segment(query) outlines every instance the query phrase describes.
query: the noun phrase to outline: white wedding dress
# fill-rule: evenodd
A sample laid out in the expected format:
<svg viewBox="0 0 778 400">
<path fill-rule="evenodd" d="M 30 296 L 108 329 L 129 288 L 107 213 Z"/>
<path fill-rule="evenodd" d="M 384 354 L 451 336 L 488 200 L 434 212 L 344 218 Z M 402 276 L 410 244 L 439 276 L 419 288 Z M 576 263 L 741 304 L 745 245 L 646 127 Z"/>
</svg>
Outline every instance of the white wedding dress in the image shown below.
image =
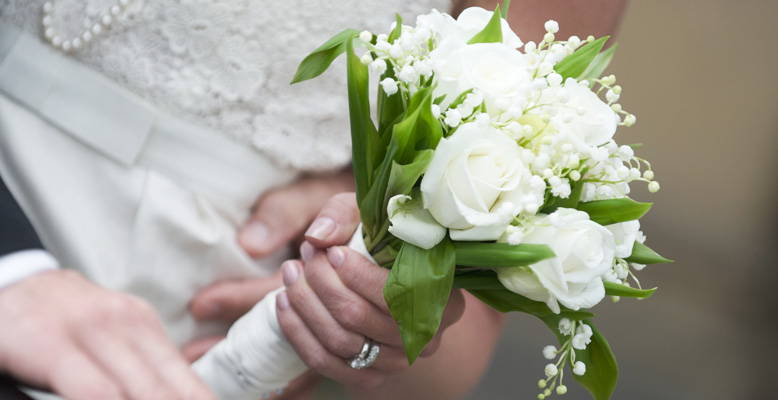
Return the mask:
<svg viewBox="0 0 778 400">
<path fill-rule="evenodd" d="M 253 201 L 267 189 L 292 181 L 301 172 L 337 169 L 350 161 L 343 64 L 318 79 L 291 87 L 288 83 L 300 60 L 329 36 L 347 27 L 387 31 L 396 11 L 410 20 L 432 8 L 448 10 L 450 0 L 403 1 L 399 0 L 301 0 L 269 1 L 245 0 L 53 0 L 43 13 L 45 0 L 0 0 L 0 172 L 39 232 L 45 245 L 64 267 L 76 269 L 103 286 L 140 295 L 156 307 L 172 339 L 180 345 L 196 337 L 225 333 L 228 326 L 193 321 L 187 310 L 187 303 L 200 288 L 220 279 L 268 275 L 276 269 L 286 252 L 258 261 L 251 260 L 236 244 L 235 232 L 248 215 Z M 277 342 L 278 350 L 232 347 L 254 369 L 246 381 L 273 374 L 271 359 L 285 355 L 289 344 Z M 230 378 L 214 376 L 232 372 L 215 362 L 200 371 L 208 381 Z M 263 389 L 283 384 L 270 375 Z M 260 329 L 273 330 L 275 321 Z M 66 40 L 70 51 L 61 51 Z"/>
</svg>

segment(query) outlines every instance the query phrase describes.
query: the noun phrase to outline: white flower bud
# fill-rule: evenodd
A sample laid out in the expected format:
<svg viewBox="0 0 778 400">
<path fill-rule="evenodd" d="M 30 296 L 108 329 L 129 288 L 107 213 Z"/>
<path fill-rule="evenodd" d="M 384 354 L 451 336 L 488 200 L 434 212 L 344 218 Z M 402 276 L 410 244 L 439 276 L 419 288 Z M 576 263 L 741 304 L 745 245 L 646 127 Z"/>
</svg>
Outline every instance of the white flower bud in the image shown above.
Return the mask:
<svg viewBox="0 0 778 400">
<path fill-rule="evenodd" d="M 361 56 L 360 60 L 362 64 L 367 65 L 371 64 L 373 61 L 373 60 L 369 52 L 367 52 Z"/>
<path fill-rule="evenodd" d="M 552 345 L 548 345 L 543 348 L 542 352 L 544 357 L 548 360 L 550 360 L 554 359 L 557 355 L 557 351 L 558 351 L 556 347 Z"/>
<path fill-rule="evenodd" d="M 373 37 L 372 33 L 368 31 L 363 31 L 359 34 L 359 38 L 362 42 L 366 43 L 370 43 Z"/>
<path fill-rule="evenodd" d="M 559 30 L 559 24 L 554 20 L 549 20 L 545 22 L 544 27 L 547 32 L 553 33 L 557 33 Z"/>
<path fill-rule="evenodd" d="M 553 42 L 555 38 L 554 34 L 549 32 L 545 34 L 543 38 L 543 41 L 548 42 Z"/>
<path fill-rule="evenodd" d="M 390 46 L 389 52 L 390 56 L 396 59 L 397 59 L 401 58 L 403 54 L 403 50 L 401 46 L 396 43 Z"/>
<path fill-rule="evenodd" d="M 576 47 L 580 46 L 581 42 L 581 39 L 577 36 L 573 35 L 568 38 L 568 43 L 574 47 Z"/>
<path fill-rule="evenodd" d="M 530 53 L 536 51 L 537 49 L 537 44 L 533 41 L 529 41 L 524 45 L 524 49 L 526 53 Z"/>
<path fill-rule="evenodd" d="M 612 90 L 608 90 L 606 93 L 606 100 L 610 103 L 612 103 L 617 102 L 620 96 Z"/>
<path fill-rule="evenodd" d="M 654 177 L 654 172 L 651 170 L 647 170 L 643 172 L 643 178 L 647 179 L 648 180 L 653 180 L 655 176 Z"/>
<path fill-rule="evenodd" d="M 373 72 L 380 76 L 381 75 L 386 71 L 387 67 L 385 60 L 378 58 L 379 59 L 375 59 L 370 65 L 370 69 L 371 68 Z"/>
<path fill-rule="evenodd" d="M 660 190 L 660 186 L 659 182 L 655 181 L 651 181 L 648 185 L 648 189 L 651 193 L 655 193 L 659 191 Z"/>
<path fill-rule="evenodd" d="M 631 267 L 637 271 L 642 271 L 646 266 L 645 264 L 631 263 Z"/>
<path fill-rule="evenodd" d="M 561 334 L 565 336 L 572 334 L 573 328 L 573 324 L 571 320 L 567 318 L 563 318 L 559 321 L 559 325 L 558 328 Z"/>
<path fill-rule="evenodd" d="M 408 83 L 412 83 L 416 81 L 417 77 L 416 70 L 410 65 L 406 65 L 399 71 L 398 78 L 403 81 Z"/>
<path fill-rule="evenodd" d="M 573 369 L 573 373 L 579 376 L 580 376 L 584 375 L 586 371 L 586 364 L 580 361 L 576 361 L 574 364 Z"/>
<path fill-rule="evenodd" d="M 436 118 L 439 118 L 441 113 L 441 111 L 440 106 L 436 104 L 432 104 L 431 107 L 431 111 L 432 115 Z"/>
<path fill-rule="evenodd" d="M 561 384 L 556 388 L 556 393 L 559 395 L 563 395 L 567 393 L 567 388 L 565 385 Z"/>
<path fill-rule="evenodd" d="M 540 379 L 537 384 L 538 386 L 538 388 L 542 389 L 546 387 L 547 383 L 548 382 L 544 379 Z"/>
<path fill-rule="evenodd" d="M 620 95 L 622 91 L 622 87 L 618 85 L 616 85 L 611 89 L 615 94 Z"/>
<path fill-rule="evenodd" d="M 581 179 L 581 175 L 579 171 L 578 170 L 574 170 L 570 172 L 569 176 L 571 180 L 576 181 L 577 181 Z"/>
<path fill-rule="evenodd" d="M 449 126 L 453 128 L 459 125 L 462 119 L 462 115 L 461 114 L 458 110 L 454 109 L 446 112 L 444 122 Z"/>
<path fill-rule="evenodd" d="M 636 122 L 636 116 L 632 114 L 630 114 L 625 117 L 623 122 L 625 126 L 629 127 L 634 125 Z"/>
<path fill-rule="evenodd" d="M 390 96 L 398 92 L 398 86 L 396 81 L 391 78 L 388 78 L 388 77 L 383 80 L 380 83 L 385 93 Z"/>
<path fill-rule="evenodd" d="M 563 79 L 561 75 L 555 72 L 548 75 L 547 78 L 549 86 L 555 87 L 560 85 L 562 83 Z"/>
<path fill-rule="evenodd" d="M 552 363 L 550 363 L 545 366 L 544 371 L 547 377 L 550 378 L 556 376 L 558 372 L 558 369 L 556 365 Z"/>
<path fill-rule="evenodd" d="M 573 337 L 572 342 L 572 347 L 578 350 L 585 350 L 587 345 L 586 341 L 586 337 L 582 334 L 578 333 Z"/>
<path fill-rule="evenodd" d="M 621 112 L 623 109 L 621 105 L 622 104 L 616 103 L 614 104 L 612 104 L 611 107 L 612 110 L 617 113 Z"/>
</svg>

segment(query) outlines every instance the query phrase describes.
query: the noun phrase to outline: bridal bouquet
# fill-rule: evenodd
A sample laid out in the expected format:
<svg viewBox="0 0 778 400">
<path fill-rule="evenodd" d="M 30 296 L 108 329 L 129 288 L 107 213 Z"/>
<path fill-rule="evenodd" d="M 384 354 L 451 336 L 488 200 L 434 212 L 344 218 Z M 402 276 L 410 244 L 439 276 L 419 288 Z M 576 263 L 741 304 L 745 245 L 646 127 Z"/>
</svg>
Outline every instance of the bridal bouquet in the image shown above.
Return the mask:
<svg viewBox="0 0 778 400">
<path fill-rule="evenodd" d="M 631 181 L 646 182 L 651 193 L 660 190 L 649 162 L 635 155 L 636 145 L 618 145 L 613 138 L 619 126 L 630 127 L 637 120 L 618 103 L 622 90 L 613 75 L 602 75 L 617 46 L 603 50 L 608 37 L 557 40 L 558 23 L 546 21 L 543 41 L 522 43 L 505 20 L 505 9 L 492 12 L 479 8 L 465 9 L 457 19 L 434 10 L 418 17 L 415 26 L 404 25 L 399 15 L 387 35 L 345 29 L 302 60 L 293 83 L 317 77 L 342 53 L 346 54 L 348 95 L 353 149 L 353 166 L 365 248 L 377 263 L 392 269 L 383 293 L 402 334 L 409 363 L 413 362 L 437 331 L 452 288 L 465 289 L 500 312 L 519 311 L 539 317 L 559 339 L 559 346 L 547 345 L 541 353 L 549 362 L 539 383 L 541 399 L 568 391 L 563 382 L 565 368 L 598 399 L 609 399 L 617 382 L 617 366 L 608 343 L 592 323 L 589 310 L 607 296 L 648 298 L 656 289 L 642 289 L 635 273 L 647 264 L 671 262 L 647 247 L 638 221 L 652 205 L 629 199 Z M 374 111 L 369 98 L 371 83 L 379 82 Z"/>
</svg>

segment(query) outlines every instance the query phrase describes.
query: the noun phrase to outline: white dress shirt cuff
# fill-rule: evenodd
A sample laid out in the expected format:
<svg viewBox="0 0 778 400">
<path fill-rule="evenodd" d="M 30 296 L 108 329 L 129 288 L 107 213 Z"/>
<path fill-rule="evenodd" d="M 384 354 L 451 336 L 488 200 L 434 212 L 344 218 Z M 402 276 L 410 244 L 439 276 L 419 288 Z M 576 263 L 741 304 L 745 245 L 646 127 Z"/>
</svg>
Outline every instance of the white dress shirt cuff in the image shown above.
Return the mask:
<svg viewBox="0 0 778 400">
<path fill-rule="evenodd" d="M 58 262 L 51 254 L 44 250 L 38 249 L 25 250 L 15 252 L 0 257 L 0 289 L 15 283 L 21 280 L 38 273 L 59 268 Z"/>
</svg>

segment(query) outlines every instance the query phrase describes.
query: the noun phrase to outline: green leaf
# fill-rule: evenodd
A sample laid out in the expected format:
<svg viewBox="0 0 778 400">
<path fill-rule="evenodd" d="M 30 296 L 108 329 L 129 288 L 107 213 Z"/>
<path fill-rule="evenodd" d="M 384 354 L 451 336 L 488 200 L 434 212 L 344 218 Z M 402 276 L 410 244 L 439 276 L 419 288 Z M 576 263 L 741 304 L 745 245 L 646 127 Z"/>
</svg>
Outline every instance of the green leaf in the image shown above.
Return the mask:
<svg viewBox="0 0 778 400">
<path fill-rule="evenodd" d="M 503 41 L 502 32 L 502 20 L 500 8 L 498 4 L 491 18 L 483 30 L 475 35 L 467 42 L 468 44 L 485 43 L 499 43 Z"/>
<path fill-rule="evenodd" d="M 553 68 L 565 79 L 569 77 L 577 78 L 585 71 L 595 58 L 609 38 L 609 36 L 605 36 L 587 44 L 581 47 L 561 61 Z"/>
<path fill-rule="evenodd" d="M 610 296 L 635 297 L 636 298 L 647 298 L 652 296 L 656 292 L 657 288 L 648 289 L 644 290 L 642 289 L 638 289 L 615 283 L 611 282 L 604 282 L 606 294 Z"/>
<path fill-rule="evenodd" d="M 390 34 L 387 39 L 389 43 L 392 43 L 400 37 L 402 33 L 402 29 L 403 21 L 402 16 L 398 13 L 396 14 L 395 15 L 395 25 L 394 29 L 390 32 Z"/>
<path fill-rule="evenodd" d="M 607 68 L 611 61 L 619 44 L 615 44 L 597 55 L 582 74 L 576 79 L 583 80 L 593 80 L 599 78 Z"/>
<path fill-rule="evenodd" d="M 573 182 L 571 186 L 571 193 L 568 197 L 564 199 L 556 197 L 551 197 L 541 209 L 540 212 L 546 214 L 551 214 L 559 208 L 576 208 L 580 201 L 584 182 L 581 180 Z"/>
<path fill-rule="evenodd" d="M 504 0 L 502 4 L 502 11 L 501 15 L 503 19 L 507 19 L 510 5 L 511 4 L 511 0 Z"/>
<path fill-rule="evenodd" d="M 307 56 L 303 60 L 299 65 L 292 81 L 292 84 L 314 78 L 325 72 L 335 59 L 346 50 L 346 43 L 358 35 L 358 31 L 351 29 L 347 29 L 338 33 Z"/>
<path fill-rule="evenodd" d="M 451 241 L 446 238 L 430 250 L 425 250 L 407 243 L 403 244 L 391 270 L 384 289 L 384 296 L 394 319 L 399 326 L 409 364 L 413 363 L 425 347 L 438 331 L 443 313 L 451 293 L 455 269 L 455 254 Z"/>
<path fill-rule="evenodd" d="M 634 242 L 633 249 L 631 255 L 625 261 L 641 264 L 648 264 L 671 263 L 675 261 L 664 257 L 659 254 L 647 246 L 638 242 Z"/>
<path fill-rule="evenodd" d="M 378 85 L 378 94 L 377 109 L 379 132 L 382 137 L 391 131 L 392 126 L 401 118 L 405 109 L 402 95 L 396 94 L 388 96 L 381 85 Z M 381 77 L 381 79 L 388 77 L 395 78 L 392 66 L 390 62 L 387 66 L 387 71 Z M 388 144 L 388 138 L 383 141 Z"/>
<path fill-rule="evenodd" d="M 581 319 L 592 318 L 594 314 L 584 311 L 573 311 L 562 307 L 561 314 L 555 314 L 549 309 L 545 303 L 531 300 L 518 294 L 512 292 L 507 289 L 496 290 L 492 289 L 469 289 L 467 290 L 480 300 L 491 307 L 500 312 L 509 312 L 514 311 L 523 312 L 541 318 L 551 318 L 557 316 L 564 316 L 573 319 Z"/>
<path fill-rule="evenodd" d="M 399 194 L 408 194 L 426 169 L 434 154 L 433 150 L 427 150 L 419 151 L 412 162 L 408 164 L 401 164 L 394 162 L 392 165 L 385 197 L 387 200 L 392 197 Z"/>
<path fill-rule="evenodd" d="M 478 290 L 507 290 L 499 280 L 495 271 L 491 270 L 476 270 L 457 274 L 454 279 L 454 287 L 459 289 Z"/>
<path fill-rule="evenodd" d="M 618 366 L 612 351 L 607 341 L 593 324 L 588 320 L 583 321 L 592 328 L 593 332 L 592 340 L 585 350 L 575 350 L 576 354 L 576 361 L 581 361 L 586 364 L 586 373 L 581 376 L 571 374 L 574 378 L 586 388 L 592 395 L 595 400 L 606 400 L 610 399 L 615 389 L 619 374 L 618 370 Z M 563 315 L 541 318 L 557 337 L 561 344 L 566 338 L 559 333 L 558 324 Z"/>
<path fill-rule="evenodd" d="M 349 110 L 352 146 L 352 169 L 355 177 L 357 198 L 360 203 L 367 193 L 371 182 L 371 173 L 374 168 L 375 161 L 372 156 L 379 144 L 379 139 L 377 131 L 371 119 L 368 89 L 368 72 L 367 68 L 354 53 L 353 40 L 349 39 L 346 43 L 347 59 L 347 79 Z"/>
<path fill-rule="evenodd" d="M 530 265 L 542 260 L 555 257 L 554 253 L 548 246 L 540 244 L 525 244 L 513 245 L 506 243 L 480 242 L 455 242 L 454 246 L 456 250 L 456 263 L 460 266 L 483 267 L 510 267 Z"/>
<path fill-rule="evenodd" d="M 587 202 L 582 202 L 577 205 L 577 209 L 588 213 L 591 220 L 598 223 L 603 226 L 638 219 L 645 215 L 651 207 L 653 203 L 647 203 L 637 202 L 629 198 L 621 198 L 619 199 L 603 200 Z"/>
</svg>

